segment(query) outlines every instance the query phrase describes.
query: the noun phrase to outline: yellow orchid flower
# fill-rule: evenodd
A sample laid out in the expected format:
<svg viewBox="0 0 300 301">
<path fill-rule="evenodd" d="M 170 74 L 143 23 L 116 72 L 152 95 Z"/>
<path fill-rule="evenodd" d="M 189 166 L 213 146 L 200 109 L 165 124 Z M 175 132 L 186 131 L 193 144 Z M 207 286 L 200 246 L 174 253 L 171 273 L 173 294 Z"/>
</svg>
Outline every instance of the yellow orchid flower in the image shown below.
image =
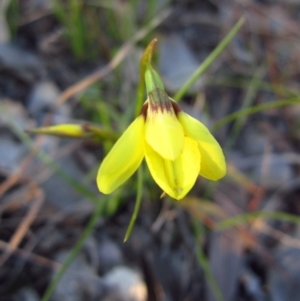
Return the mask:
<svg viewBox="0 0 300 301">
<path fill-rule="evenodd" d="M 198 174 L 214 182 L 226 175 L 226 164 L 221 147 L 205 126 L 199 121 L 190 116 L 181 110 L 176 102 L 169 98 L 157 73 L 149 64 L 145 72 L 145 79 L 148 97 L 138 117 L 129 126 L 115 144 L 100 166 L 97 177 L 97 184 L 100 191 L 105 194 L 109 194 L 125 182 L 138 168 L 145 157 L 151 176 L 164 192 L 173 198 L 178 200 L 183 198 L 195 184 Z"/>
</svg>

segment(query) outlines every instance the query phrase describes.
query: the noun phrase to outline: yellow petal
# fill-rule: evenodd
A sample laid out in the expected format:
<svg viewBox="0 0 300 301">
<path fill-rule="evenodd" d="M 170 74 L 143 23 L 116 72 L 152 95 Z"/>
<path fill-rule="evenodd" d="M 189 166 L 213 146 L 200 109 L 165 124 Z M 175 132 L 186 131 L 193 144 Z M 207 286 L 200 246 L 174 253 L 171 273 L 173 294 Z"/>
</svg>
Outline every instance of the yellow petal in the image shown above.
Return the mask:
<svg viewBox="0 0 300 301">
<path fill-rule="evenodd" d="M 145 143 L 145 156 L 149 170 L 156 183 L 170 196 L 178 200 L 183 198 L 193 186 L 199 174 L 200 168 L 200 155 L 197 142 L 190 138 L 186 137 L 182 154 L 174 161 L 163 159 L 158 153 L 153 150 L 149 144 Z"/>
<path fill-rule="evenodd" d="M 201 164 L 200 175 L 208 179 L 215 181 L 223 177 L 226 173 L 226 164 L 222 149 L 219 144 L 212 135 L 207 128 L 201 122 L 197 120 L 182 111 L 178 113 L 178 119 L 182 125 L 186 135 L 198 141 L 201 158 Z"/>
<path fill-rule="evenodd" d="M 153 110 L 149 104 L 146 121 L 145 136 L 148 143 L 153 149 L 165 159 L 174 160 L 180 155 L 183 149 L 184 145 L 184 133 L 182 127 L 177 118 L 174 112 L 172 107 L 168 108 L 160 109 L 159 107 Z"/>
<path fill-rule="evenodd" d="M 109 194 L 126 181 L 138 168 L 144 156 L 144 146 L 143 148 L 144 140 L 144 117 L 141 115 L 136 118 L 118 140 L 103 161 L 98 172 L 97 179 L 97 184 L 99 189 L 102 193 Z"/>
</svg>

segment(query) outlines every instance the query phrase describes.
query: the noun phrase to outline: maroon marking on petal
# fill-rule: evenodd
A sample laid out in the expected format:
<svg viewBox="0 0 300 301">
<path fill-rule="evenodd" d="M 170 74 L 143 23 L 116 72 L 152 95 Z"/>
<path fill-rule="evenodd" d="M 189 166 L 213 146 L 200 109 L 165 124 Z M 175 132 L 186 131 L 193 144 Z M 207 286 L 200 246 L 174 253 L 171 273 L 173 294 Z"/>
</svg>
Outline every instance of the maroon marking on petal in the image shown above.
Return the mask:
<svg viewBox="0 0 300 301">
<path fill-rule="evenodd" d="M 145 103 L 142 107 L 140 114 L 141 116 L 142 114 L 145 120 L 147 116 L 148 107 L 148 103 L 149 102 Z"/>
<path fill-rule="evenodd" d="M 81 126 L 83 130 L 83 131 L 88 132 L 92 131 L 91 130 L 91 128 L 90 124 L 86 123 L 83 123 Z"/>
<path fill-rule="evenodd" d="M 157 88 L 148 93 L 149 103 L 149 105 L 152 111 L 156 112 L 160 111 L 162 112 L 166 111 L 173 112 L 173 108 L 170 100 L 166 92 L 163 90 L 159 88 Z"/>
<path fill-rule="evenodd" d="M 182 111 L 180 107 L 176 102 L 171 99 L 170 98 L 171 104 L 177 117 L 178 113 L 180 113 Z"/>
</svg>

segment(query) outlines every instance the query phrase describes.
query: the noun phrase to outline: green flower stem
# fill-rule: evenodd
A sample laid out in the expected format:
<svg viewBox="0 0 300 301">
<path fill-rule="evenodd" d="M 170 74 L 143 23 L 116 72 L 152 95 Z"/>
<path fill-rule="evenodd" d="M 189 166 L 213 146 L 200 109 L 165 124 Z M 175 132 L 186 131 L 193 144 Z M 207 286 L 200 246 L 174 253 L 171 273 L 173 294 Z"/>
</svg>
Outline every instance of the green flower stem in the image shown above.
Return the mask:
<svg viewBox="0 0 300 301">
<path fill-rule="evenodd" d="M 143 178 L 143 168 L 141 164 L 137 172 L 138 179 L 137 180 L 137 193 L 135 205 L 133 214 L 132 214 L 130 222 L 126 231 L 125 237 L 124 238 L 124 242 L 126 242 L 130 236 L 132 232 L 135 222 L 137 218 L 141 203 L 142 197 Z"/>
<path fill-rule="evenodd" d="M 212 272 L 207 258 L 203 250 L 204 249 L 199 246 L 200 242 L 203 235 L 203 226 L 198 220 L 194 218 L 193 221 L 193 228 L 195 233 L 196 241 L 196 252 L 198 261 L 203 270 L 204 275 L 205 273 L 205 278 L 213 293 L 217 301 L 224 301 L 224 299 L 221 291 L 216 281 Z"/>
<path fill-rule="evenodd" d="M 206 85 L 211 87 L 218 86 L 225 87 L 244 88 L 248 88 L 249 86 L 249 79 L 226 78 L 225 78 L 221 78 L 217 79 L 215 78 L 211 78 L 207 80 Z M 299 95 L 299 91 L 298 91 L 294 88 L 287 87 L 278 84 L 276 87 L 277 90 L 280 90 L 281 94 L 285 97 L 294 97 L 298 95 Z M 274 92 L 274 84 L 265 82 L 258 82 L 253 85 L 253 88 L 260 91 L 273 92 Z"/>
<path fill-rule="evenodd" d="M 147 65 L 151 65 L 152 56 L 153 54 L 154 48 L 157 42 L 157 39 L 153 39 L 147 47 L 144 52 L 141 58 L 140 65 L 140 69 L 139 84 L 137 94 L 135 116 L 139 116 L 144 101 L 145 87 L 145 73 Z"/>
<path fill-rule="evenodd" d="M 264 62 L 257 70 L 254 75 L 252 79 L 250 81 L 248 87 L 246 91 L 246 94 L 242 102 L 242 106 L 240 110 L 246 109 L 252 106 L 254 101 L 257 94 L 257 89 L 254 88 L 261 82 L 266 73 L 266 67 Z M 235 142 L 246 120 L 246 116 L 239 116 L 236 120 L 226 142 L 224 149 L 225 152 L 227 152 L 231 149 Z"/>
<path fill-rule="evenodd" d="M 99 196 L 97 195 L 86 186 L 64 171 L 54 160 L 51 156 L 41 149 L 37 150 L 35 145 L 27 133 L 26 133 L 16 126 L 17 125 L 13 122 L 13 118 L 6 109 L 4 105 L 0 101 L 0 109 L 5 113 L 8 118 L 9 125 L 13 131 L 28 148 L 36 152 L 36 156 L 55 173 L 56 173 L 64 180 L 75 190 L 79 193 L 84 196 L 92 202 L 97 204 L 99 201 Z"/>
<path fill-rule="evenodd" d="M 295 215 L 283 212 L 278 211 L 272 212 L 256 211 L 258 212 L 252 212 L 234 216 L 223 220 L 217 223 L 215 227 L 215 230 L 224 230 L 243 225 L 250 222 L 250 223 L 254 221 L 259 218 L 262 219 L 270 219 L 284 221 L 296 224 L 300 224 L 300 217 Z"/>
<path fill-rule="evenodd" d="M 300 102 L 300 98 L 298 97 L 294 97 L 296 98 L 293 98 L 266 103 L 259 105 L 253 106 L 228 115 L 223 118 L 217 122 L 216 122 L 212 128 L 212 132 L 214 132 L 228 123 L 236 119 L 263 111 L 274 108 L 286 106 L 299 104 Z"/>
<path fill-rule="evenodd" d="M 61 268 L 55 276 L 50 284 L 46 290 L 41 300 L 42 301 L 48 301 L 53 293 L 57 285 L 60 281 L 62 277 L 73 261 L 77 256 L 82 248 L 86 240 L 91 234 L 96 224 L 96 223 L 101 215 L 103 210 L 103 206 L 106 202 L 103 200 L 98 202 L 97 202 L 95 210 L 83 232 L 83 233 L 76 244 L 71 251 Z"/>
<path fill-rule="evenodd" d="M 196 81 L 208 68 L 214 61 L 223 51 L 234 37 L 242 26 L 244 22 L 244 18 L 242 17 L 219 44 L 213 51 L 203 62 L 191 76 L 175 95 L 174 98 L 175 101 L 179 102 L 189 89 Z"/>
<path fill-rule="evenodd" d="M 137 117 L 140 113 L 144 101 L 145 87 L 144 79 L 140 77 L 139 83 L 137 91 L 136 105 L 135 110 L 135 116 Z"/>
<path fill-rule="evenodd" d="M 87 123 L 84 125 L 85 130 L 93 135 L 93 138 L 99 140 L 108 140 L 115 141 L 119 138 L 120 134 L 108 128 L 104 128 Z"/>
</svg>

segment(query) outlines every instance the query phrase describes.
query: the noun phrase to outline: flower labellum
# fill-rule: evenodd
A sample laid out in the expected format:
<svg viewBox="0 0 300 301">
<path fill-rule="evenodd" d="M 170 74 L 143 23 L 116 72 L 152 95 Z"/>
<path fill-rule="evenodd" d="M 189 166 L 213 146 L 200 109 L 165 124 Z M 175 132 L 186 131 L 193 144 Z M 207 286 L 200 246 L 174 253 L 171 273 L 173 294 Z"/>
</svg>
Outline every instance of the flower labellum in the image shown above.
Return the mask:
<svg viewBox="0 0 300 301">
<path fill-rule="evenodd" d="M 131 124 L 118 140 L 103 161 L 97 174 L 97 184 L 100 191 L 105 194 L 109 194 L 125 182 L 138 168 L 144 158 L 145 158 L 152 177 L 164 192 L 173 198 L 179 200 L 183 198 L 195 184 L 198 175 L 213 181 L 220 180 L 226 173 L 226 163 L 221 147 L 205 126 L 200 122 L 182 111 L 176 102 L 168 97 L 158 73 L 148 63 L 145 73 L 145 79 L 148 97 L 139 115 Z"/>
</svg>

